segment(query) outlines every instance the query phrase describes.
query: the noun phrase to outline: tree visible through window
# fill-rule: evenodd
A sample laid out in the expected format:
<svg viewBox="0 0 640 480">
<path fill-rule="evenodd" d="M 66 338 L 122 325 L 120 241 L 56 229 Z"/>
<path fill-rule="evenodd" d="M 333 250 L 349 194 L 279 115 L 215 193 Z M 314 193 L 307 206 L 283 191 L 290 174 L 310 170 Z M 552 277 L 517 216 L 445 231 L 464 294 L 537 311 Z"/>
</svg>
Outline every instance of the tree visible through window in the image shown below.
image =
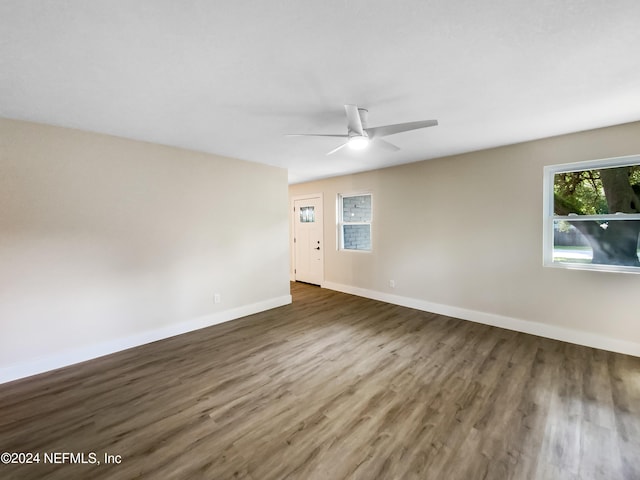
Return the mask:
<svg viewBox="0 0 640 480">
<path fill-rule="evenodd" d="M 546 180 L 548 193 L 553 198 L 548 200 L 553 208 L 550 219 L 553 223 L 551 232 L 553 249 L 552 263 L 620 267 L 624 270 L 640 270 L 640 157 L 627 158 L 579 164 L 581 168 L 565 168 L 570 166 L 547 167 Z"/>
</svg>

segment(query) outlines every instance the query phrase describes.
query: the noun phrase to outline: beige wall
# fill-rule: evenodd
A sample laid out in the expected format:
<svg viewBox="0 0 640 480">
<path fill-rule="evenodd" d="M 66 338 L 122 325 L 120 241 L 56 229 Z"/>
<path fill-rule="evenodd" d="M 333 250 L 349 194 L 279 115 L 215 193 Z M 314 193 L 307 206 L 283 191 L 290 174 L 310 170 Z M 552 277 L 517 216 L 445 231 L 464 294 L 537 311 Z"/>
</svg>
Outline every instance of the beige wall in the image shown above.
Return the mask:
<svg viewBox="0 0 640 480">
<path fill-rule="evenodd" d="M 580 340 L 580 332 L 625 343 L 619 350 L 640 354 L 640 323 L 638 319 L 638 300 L 640 293 L 640 275 L 542 268 L 542 198 L 544 165 L 636 154 L 640 153 L 640 122 L 624 125 L 369 172 L 290 186 L 290 196 L 322 191 L 325 201 L 325 281 L 329 287 L 350 291 L 362 288 L 366 296 L 378 292 L 406 299 L 413 299 L 454 308 L 445 311 L 470 311 L 469 318 L 484 318 L 473 313 L 487 313 L 516 320 L 510 324 L 519 330 L 517 321 L 536 322 L 523 329 L 549 336 L 564 332 L 577 343 L 599 343 Z M 337 194 L 363 191 L 374 193 L 373 253 L 336 251 L 335 204 Z M 396 288 L 389 288 L 390 279 L 396 280 Z"/>
<path fill-rule="evenodd" d="M 171 332 L 173 326 L 219 313 L 286 300 L 288 293 L 288 253 L 287 172 L 283 169 L 114 137 L 11 120 L 0 120 L 0 369 L 36 360 L 54 358 L 79 348 L 90 357 L 91 346 L 160 330 Z M 213 305 L 213 292 L 220 292 L 222 303 Z"/>
</svg>

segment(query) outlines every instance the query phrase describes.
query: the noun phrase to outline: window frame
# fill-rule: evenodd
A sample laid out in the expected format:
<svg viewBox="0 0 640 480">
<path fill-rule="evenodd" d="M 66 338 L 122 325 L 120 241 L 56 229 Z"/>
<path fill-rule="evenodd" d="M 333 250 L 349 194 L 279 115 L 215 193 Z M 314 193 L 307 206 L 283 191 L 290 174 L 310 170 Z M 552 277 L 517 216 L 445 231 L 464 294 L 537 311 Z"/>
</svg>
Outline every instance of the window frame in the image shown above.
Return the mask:
<svg viewBox="0 0 640 480">
<path fill-rule="evenodd" d="M 552 165 L 544 166 L 543 189 L 543 266 L 557 268 L 583 270 L 640 274 L 640 267 L 613 265 L 564 262 L 554 262 L 553 258 L 554 248 L 554 221 L 567 221 L 568 223 L 593 220 L 610 221 L 640 220 L 640 213 L 634 214 L 622 213 L 591 215 L 554 215 L 554 185 L 555 175 L 559 173 L 575 172 L 589 170 L 620 167 L 635 165 L 640 165 L 640 154 L 633 155 Z"/>
<path fill-rule="evenodd" d="M 373 251 L 373 228 L 374 206 L 374 201 L 373 194 L 369 191 L 362 191 L 364 192 L 348 193 L 337 193 L 337 210 L 336 214 L 337 226 L 337 239 L 336 243 L 338 251 L 345 252 L 370 253 Z M 361 196 L 369 196 L 371 200 L 371 214 L 369 222 L 345 222 L 343 216 L 343 200 L 346 198 L 358 197 Z M 366 250 L 364 249 L 360 249 L 344 248 L 344 225 L 369 225 L 369 232 L 370 248 Z"/>
</svg>

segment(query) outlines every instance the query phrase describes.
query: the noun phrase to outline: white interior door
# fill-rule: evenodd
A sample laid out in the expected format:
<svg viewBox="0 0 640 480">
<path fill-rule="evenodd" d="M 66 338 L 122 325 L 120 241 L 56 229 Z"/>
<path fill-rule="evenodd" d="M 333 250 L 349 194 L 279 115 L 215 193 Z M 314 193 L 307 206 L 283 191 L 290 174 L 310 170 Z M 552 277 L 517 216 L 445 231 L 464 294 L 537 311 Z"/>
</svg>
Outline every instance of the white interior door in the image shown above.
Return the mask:
<svg viewBox="0 0 640 480">
<path fill-rule="evenodd" d="M 323 279 L 323 254 L 324 250 L 323 239 L 323 228 L 322 201 L 321 197 L 312 197 L 314 198 L 298 199 L 294 200 L 294 249 L 295 255 L 294 272 L 295 280 L 320 285 Z"/>
</svg>

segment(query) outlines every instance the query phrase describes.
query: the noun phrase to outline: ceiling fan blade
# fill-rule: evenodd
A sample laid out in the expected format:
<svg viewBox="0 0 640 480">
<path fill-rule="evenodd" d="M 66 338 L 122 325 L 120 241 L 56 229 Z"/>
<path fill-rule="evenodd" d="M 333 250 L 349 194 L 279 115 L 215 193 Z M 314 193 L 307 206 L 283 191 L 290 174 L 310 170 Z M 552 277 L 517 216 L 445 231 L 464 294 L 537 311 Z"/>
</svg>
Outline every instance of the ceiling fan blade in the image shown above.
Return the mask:
<svg viewBox="0 0 640 480">
<path fill-rule="evenodd" d="M 378 138 L 412 130 L 435 126 L 439 125 L 437 120 L 423 120 L 425 121 L 420 121 L 397 124 L 383 126 L 370 128 L 367 128 L 366 131 L 370 138 Z"/>
<path fill-rule="evenodd" d="M 398 151 L 401 149 L 395 145 L 380 138 L 374 138 L 373 141 L 375 146 L 381 147 L 389 151 Z"/>
<path fill-rule="evenodd" d="M 348 142 L 337 147 L 326 154 L 327 156 L 337 152 L 338 151 L 343 148 L 347 146 L 348 144 Z"/>
<path fill-rule="evenodd" d="M 348 129 L 349 133 L 353 132 L 361 136 L 364 136 L 364 131 L 361 119 L 356 105 L 351 105 L 349 104 L 344 106 L 348 121 Z"/>
<path fill-rule="evenodd" d="M 348 138 L 348 135 L 342 134 L 285 134 L 285 136 L 301 136 L 322 137 L 327 137 L 344 138 Z"/>
</svg>

